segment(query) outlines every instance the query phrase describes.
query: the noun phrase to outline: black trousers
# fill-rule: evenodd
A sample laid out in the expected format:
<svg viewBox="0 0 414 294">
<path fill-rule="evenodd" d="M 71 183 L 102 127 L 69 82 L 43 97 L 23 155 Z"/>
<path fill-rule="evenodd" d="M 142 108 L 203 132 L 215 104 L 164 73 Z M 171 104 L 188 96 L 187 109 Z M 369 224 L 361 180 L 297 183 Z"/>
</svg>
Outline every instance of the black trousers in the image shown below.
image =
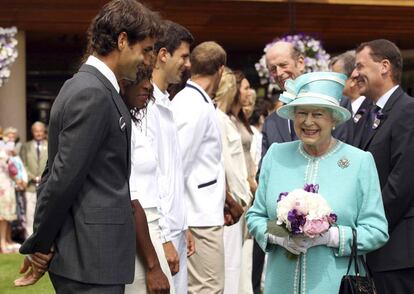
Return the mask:
<svg viewBox="0 0 414 294">
<path fill-rule="evenodd" d="M 374 272 L 373 275 L 374 280 L 377 291 L 378 294 L 409 294 L 414 293 L 414 268 L 405 269 L 392 271 L 380 272 Z"/>
<path fill-rule="evenodd" d="M 253 293 L 256 294 L 261 294 L 261 280 L 264 264 L 265 254 L 258 244 L 254 238 L 252 239 L 254 240 L 253 247 L 252 268 L 252 281 Z"/>
<path fill-rule="evenodd" d="M 72 280 L 49 272 L 49 276 L 55 290 L 57 294 L 124 294 L 125 285 L 110 285 L 90 284 Z"/>
</svg>

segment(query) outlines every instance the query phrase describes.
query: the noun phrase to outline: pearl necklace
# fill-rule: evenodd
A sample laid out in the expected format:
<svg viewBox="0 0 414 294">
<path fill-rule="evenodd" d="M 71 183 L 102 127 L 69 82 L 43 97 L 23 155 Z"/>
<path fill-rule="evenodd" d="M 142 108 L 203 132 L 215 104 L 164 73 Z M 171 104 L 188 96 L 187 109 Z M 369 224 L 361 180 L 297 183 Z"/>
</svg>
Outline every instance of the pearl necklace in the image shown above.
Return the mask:
<svg viewBox="0 0 414 294">
<path fill-rule="evenodd" d="M 308 163 L 305 172 L 304 184 L 316 184 L 317 174 L 318 176 L 319 165 L 320 161 L 325 159 L 329 157 L 329 156 L 337 151 L 342 144 L 343 143 L 337 140 L 335 140 L 333 145 L 328 152 L 327 152 L 321 156 L 312 156 L 307 153 L 304 148 L 303 143 L 304 142 L 300 142 L 298 149 L 301 155 L 307 159 Z"/>
</svg>

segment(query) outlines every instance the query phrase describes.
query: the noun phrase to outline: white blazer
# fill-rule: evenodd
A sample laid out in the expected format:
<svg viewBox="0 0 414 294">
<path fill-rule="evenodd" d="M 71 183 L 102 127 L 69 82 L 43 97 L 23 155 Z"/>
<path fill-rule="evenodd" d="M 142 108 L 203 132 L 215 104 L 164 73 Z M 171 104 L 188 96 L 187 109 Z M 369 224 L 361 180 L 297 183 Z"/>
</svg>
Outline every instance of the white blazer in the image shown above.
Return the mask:
<svg viewBox="0 0 414 294">
<path fill-rule="evenodd" d="M 235 198 L 236 201 L 243 206 L 250 206 L 253 198 L 249 187 L 247 169 L 245 161 L 241 138 L 241 136 L 236 126 L 226 114 L 217 108 L 217 113 L 219 120 L 221 131 L 223 150 L 223 154 L 226 179 L 228 187 L 231 193 Z"/>
<path fill-rule="evenodd" d="M 183 161 L 186 203 L 188 211 L 187 220 L 188 226 L 201 227 L 220 226 L 224 224 L 223 212 L 225 197 L 225 182 L 221 137 L 216 111 L 210 97 L 199 85 L 191 81 L 187 81 L 186 87 L 176 95 L 172 101 L 172 108 L 177 126 Z"/>
</svg>

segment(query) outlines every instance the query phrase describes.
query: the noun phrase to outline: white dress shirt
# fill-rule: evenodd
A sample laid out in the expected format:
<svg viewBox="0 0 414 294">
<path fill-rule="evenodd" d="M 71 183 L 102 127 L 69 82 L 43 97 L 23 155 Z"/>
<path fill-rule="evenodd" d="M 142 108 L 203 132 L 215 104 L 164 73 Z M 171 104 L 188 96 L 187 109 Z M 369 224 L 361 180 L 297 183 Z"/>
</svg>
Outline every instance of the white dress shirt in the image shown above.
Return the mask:
<svg viewBox="0 0 414 294">
<path fill-rule="evenodd" d="M 223 212 L 225 196 L 225 181 L 222 151 L 221 135 L 216 112 L 210 97 L 199 85 L 189 80 L 185 88 L 178 93 L 172 101 L 172 108 L 177 126 L 183 160 L 186 202 L 188 210 L 188 225 L 194 227 L 201 227 L 222 226 L 224 222 Z"/>
<path fill-rule="evenodd" d="M 159 173 L 158 168 L 158 161 L 152 144 L 149 137 L 146 136 L 144 131 L 134 122 L 132 122 L 131 143 L 131 163 L 130 188 L 131 200 L 139 200 L 140 203 L 143 209 L 153 208 L 160 209 L 160 192 L 158 188 L 158 177 Z M 148 223 L 156 219 L 147 219 Z"/>
<path fill-rule="evenodd" d="M 397 85 L 393 87 L 381 96 L 376 103 L 376 105 L 383 109 L 385 105 L 389 99 L 390 97 L 399 86 L 400 85 Z"/>
<path fill-rule="evenodd" d="M 357 112 L 362 104 L 366 98 L 365 96 L 361 96 L 359 97 L 355 100 L 351 102 L 352 113 L 352 117 L 354 117 Z"/>
<path fill-rule="evenodd" d="M 111 69 L 103 62 L 94 56 L 90 55 L 87 60 L 85 64 L 90 65 L 94 67 L 106 77 L 114 87 L 118 93 L 120 92 L 120 88 L 115 75 Z"/>
<path fill-rule="evenodd" d="M 184 182 L 182 160 L 178 138 L 178 133 L 171 107 L 168 93 L 164 93 L 153 83 L 154 91 L 155 103 L 150 103 L 147 110 L 149 135 L 156 143 L 157 148 L 156 151 L 159 159 L 160 175 L 159 183 L 161 192 L 161 209 L 164 216 L 163 221 L 168 222 L 164 225 L 169 227 L 169 233 L 164 241 L 169 241 L 178 237 L 180 233 L 187 229 L 187 217 L 184 194 Z"/>
</svg>

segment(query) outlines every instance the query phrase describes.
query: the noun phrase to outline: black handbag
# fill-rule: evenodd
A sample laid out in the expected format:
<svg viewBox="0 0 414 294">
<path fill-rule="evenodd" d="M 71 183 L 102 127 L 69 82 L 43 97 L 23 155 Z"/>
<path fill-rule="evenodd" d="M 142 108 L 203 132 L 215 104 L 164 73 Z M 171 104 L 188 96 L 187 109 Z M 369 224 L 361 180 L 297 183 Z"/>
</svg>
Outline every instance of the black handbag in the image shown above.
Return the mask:
<svg viewBox="0 0 414 294">
<path fill-rule="evenodd" d="M 357 245 L 357 234 L 355 229 L 353 229 L 353 238 L 352 251 L 349 260 L 348 267 L 346 275 L 342 277 L 341 283 L 340 285 L 339 294 L 377 294 L 375 287 L 374 282 L 371 276 L 363 256 L 358 256 Z M 365 269 L 366 275 L 364 276 L 360 275 L 358 263 L 358 258 Z M 355 275 L 349 275 L 350 267 L 351 269 L 352 262 L 354 262 Z"/>
</svg>

